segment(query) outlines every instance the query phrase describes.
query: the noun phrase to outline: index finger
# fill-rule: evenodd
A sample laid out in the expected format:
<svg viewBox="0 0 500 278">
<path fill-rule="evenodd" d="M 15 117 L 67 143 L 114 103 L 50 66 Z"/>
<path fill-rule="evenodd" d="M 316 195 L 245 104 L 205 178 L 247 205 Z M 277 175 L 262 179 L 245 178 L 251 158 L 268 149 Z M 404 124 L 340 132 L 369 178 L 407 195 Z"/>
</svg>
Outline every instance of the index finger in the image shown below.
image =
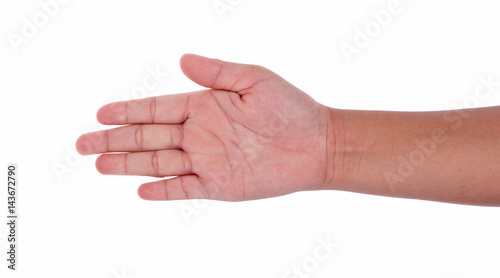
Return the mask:
<svg viewBox="0 0 500 278">
<path fill-rule="evenodd" d="M 189 100 L 192 93 L 186 93 L 182 94 L 177 94 L 158 96 L 134 100 L 116 102 L 107 104 L 101 107 L 98 111 L 96 116 L 98 121 L 103 124 L 110 125 L 137 124 L 152 124 L 156 123 L 169 124 L 178 124 L 182 123 L 188 118 L 189 112 Z"/>
</svg>

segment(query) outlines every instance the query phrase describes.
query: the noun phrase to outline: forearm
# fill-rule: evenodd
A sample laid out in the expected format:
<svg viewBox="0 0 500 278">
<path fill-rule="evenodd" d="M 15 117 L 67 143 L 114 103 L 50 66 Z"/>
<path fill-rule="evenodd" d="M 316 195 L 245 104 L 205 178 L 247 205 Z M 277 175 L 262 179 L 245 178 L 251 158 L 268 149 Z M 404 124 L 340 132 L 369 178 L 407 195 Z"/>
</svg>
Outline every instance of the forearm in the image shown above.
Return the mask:
<svg viewBox="0 0 500 278">
<path fill-rule="evenodd" d="M 423 112 L 398 112 L 341 110 L 331 109 L 334 131 L 329 142 L 336 147 L 330 149 L 332 160 L 332 181 L 328 186 L 333 189 L 388 196 L 432 200 L 446 202 L 482 205 L 500 205 L 500 106 L 470 110 Z"/>
</svg>

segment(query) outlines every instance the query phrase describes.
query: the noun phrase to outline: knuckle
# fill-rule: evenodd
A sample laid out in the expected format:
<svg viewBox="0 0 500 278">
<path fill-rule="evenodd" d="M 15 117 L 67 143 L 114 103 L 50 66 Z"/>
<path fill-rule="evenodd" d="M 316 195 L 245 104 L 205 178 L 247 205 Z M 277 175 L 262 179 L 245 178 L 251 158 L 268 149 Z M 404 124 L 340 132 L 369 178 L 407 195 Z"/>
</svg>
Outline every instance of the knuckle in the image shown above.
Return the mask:
<svg viewBox="0 0 500 278">
<path fill-rule="evenodd" d="M 181 152 L 180 158 L 181 160 L 182 170 L 186 172 L 189 172 L 191 168 L 191 165 L 190 160 L 188 156 L 185 152 Z"/>
<path fill-rule="evenodd" d="M 156 176 L 160 176 L 159 173 L 159 169 L 158 152 L 156 151 L 154 151 L 152 156 L 151 159 L 151 166 Z"/>
<path fill-rule="evenodd" d="M 174 146 L 182 148 L 184 145 L 184 130 L 183 125 L 178 125 L 175 131 L 175 133 L 176 133 L 174 137 L 177 139 L 177 142 L 171 142 L 175 144 Z"/>
<path fill-rule="evenodd" d="M 155 123 L 156 111 L 157 106 L 156 101 L 156 97 L 151 97 L 149 108 L 149 113 L 150 121 L 151 123 Z"/>
<path fill-rule="evenodd" d="M 139 125 L 138 125 L 135 131 L 134 137 L 136 146 L 139 150 L 143 150 L 143 144 L 144 138 L 143 125 L 141 124 Z"/>
</svg>

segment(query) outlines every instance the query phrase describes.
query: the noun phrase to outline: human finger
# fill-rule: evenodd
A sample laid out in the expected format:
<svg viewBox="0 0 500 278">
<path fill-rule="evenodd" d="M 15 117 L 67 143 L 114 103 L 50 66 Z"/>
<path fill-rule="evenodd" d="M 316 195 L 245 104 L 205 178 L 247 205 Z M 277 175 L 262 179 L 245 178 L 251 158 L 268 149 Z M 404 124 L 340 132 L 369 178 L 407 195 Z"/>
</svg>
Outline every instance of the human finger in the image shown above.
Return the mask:
<svg viewBox="0 0 500 278">
<path fill-rule="evenodd" d="M 138 194 L 142 199 L 149 200 L 173 200 L 196 199 L 211 199 L 210 193 L 209 193 L 197 175 L 184 175 L 173 178 L 142 184 L 138 189 Z"/>
<path fill-rule="evenodd" d="M 103 106 L 99 109 L 96 116 L 98 121 L 103 124 L 112 125 L 147 123 L 154 124 L 154 123 L 175 124 L 183 123 L 187 118 L 189 114 L 189 100 L 192 93 L 186 93 L 182 94 L 175 94 L 159 96 L 133 100 L 110 103 Z"/>
<path fill-rule="evenodd" d="M 156 151 L 118 154 L 105 154 L 98 157 L 95 163 L 98 171 L 103 174 L 112 175 L 136 175 L 162 177 L 183 175 L 192 173 L 192 165 L 189 156 L 183 150 L 160 150 Z"/>
<path fill-rule="evenodd" d="M 135 152 L 168 149 L 180 149 L 182 144 L 183 132 L 183 125 L 151 124 L 136 124 L 112 129 L 93 132 L 84 134 L 79 137 L 76 143 L 76 148 L 79 153 L 84 155 L 111 152 Z"/>
</svg>

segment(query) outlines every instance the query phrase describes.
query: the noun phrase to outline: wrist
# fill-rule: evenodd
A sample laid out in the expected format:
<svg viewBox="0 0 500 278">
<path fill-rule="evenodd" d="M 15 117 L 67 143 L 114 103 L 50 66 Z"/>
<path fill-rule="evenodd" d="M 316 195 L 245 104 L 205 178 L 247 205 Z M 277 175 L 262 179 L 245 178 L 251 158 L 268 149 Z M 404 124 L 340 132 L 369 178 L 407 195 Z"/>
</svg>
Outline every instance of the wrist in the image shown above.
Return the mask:
<svg viewBox="0 0 500 278">
<path fill-rule="evenodd" d="M 325 106 L 328 116 L 325 138 L 326 167 L 325 180 L 322 189 L 344 190 L 350 187 L 355 182 L 358 175 L 363 155 L 363 143 L 361 133 L 357 127 L 356 123 L 355 111 L 331 108 Z"/>
</svg>

